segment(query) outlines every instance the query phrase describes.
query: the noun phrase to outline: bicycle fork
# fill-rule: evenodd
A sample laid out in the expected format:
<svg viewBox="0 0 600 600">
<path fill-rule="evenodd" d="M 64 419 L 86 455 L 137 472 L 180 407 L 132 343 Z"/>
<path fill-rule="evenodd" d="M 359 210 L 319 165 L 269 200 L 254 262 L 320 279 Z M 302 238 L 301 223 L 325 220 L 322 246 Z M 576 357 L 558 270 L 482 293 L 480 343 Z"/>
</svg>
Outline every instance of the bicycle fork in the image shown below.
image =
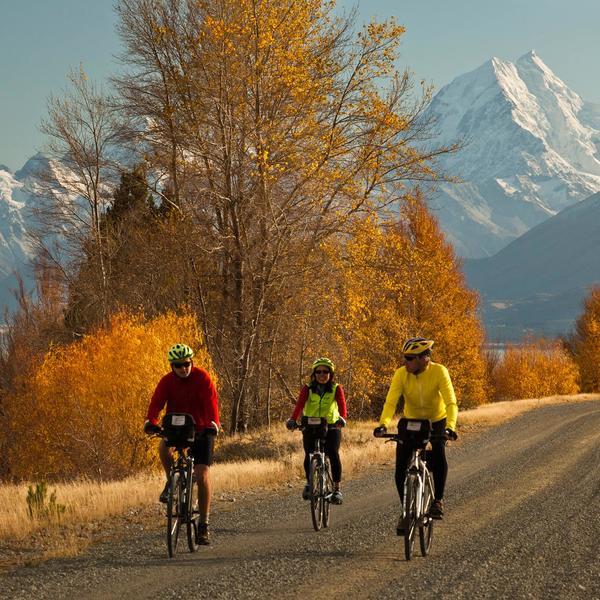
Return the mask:
<svg viewBox="0 0 600 600">
<path fill-rule="evenodd" d="M 328 475 L 328 471 L 325 467 L 325 463 L 323 463 L 322 474 L 323 489 L 324 491 L 328 490 L 328 483 L 327 479 Z M 324 498 L 326 502 L 331 502 L 331 499 L 333 495 L 333 490 L 330 491 L 325 493 L 324 494 Z"/>
<path fill-rule="evenodd" d="M 317 458 L 318 468 L 319 494 L 322 495 L 325 501 L 330 502 L 333 492 L 326 493 L 327 487 L 327 469 L 325 468 L 325 464 L 326 458 L 323 452 L 320 451 L 309 454 L 309 460 L 312 462 L 313 458 Z"/>
<path fill-rule="evenodd" d="M 407 516 L 407 504 L 406 500 L 409 496 L 408 490 L 407 488 L 409 479 L 409 475 L 413 475 L 417 481 L 415 503 L 416 518 L 420 519 L 423 514 L 423 497 L 424 475 L 424 469 L 416 465 L 413 461 L 407 471 L 407 478 L 405 476 L 404 489 L 403 517 L 405 520 Z"/>
</svg>

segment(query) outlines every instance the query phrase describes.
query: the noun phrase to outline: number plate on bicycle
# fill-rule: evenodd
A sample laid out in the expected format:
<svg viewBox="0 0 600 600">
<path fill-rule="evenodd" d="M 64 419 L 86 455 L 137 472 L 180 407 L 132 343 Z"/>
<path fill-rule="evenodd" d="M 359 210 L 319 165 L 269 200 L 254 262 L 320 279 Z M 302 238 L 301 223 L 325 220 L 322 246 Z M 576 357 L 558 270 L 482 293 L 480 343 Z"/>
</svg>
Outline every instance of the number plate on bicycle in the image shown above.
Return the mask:
<svg viewBox="0 0 600 600">
<path fill-rule="evenodd" d="M 319 417 L 308 417 L 307 420 L 307 424 L 312 425 L 321 425 L 321 418 Z"/>
<path fill-rule="evenodd" d="M 413 419 L 401 418 L 398 427 L 398 434 L 403 441 L 411 443 L 420 444 L 425 441 L 429 437 L 431 429 L 431 424 L 429 420 L 425 419 Z"/>
<path fill-rule="evenodd" d="M 163 428 L 165 435 L 165 443 L 169 446 L 183 446 L 188 447 L 195 440 L 195 423 L 192 415 L 184 413 L 167 413 L 163 419 Z"/>
</svg>

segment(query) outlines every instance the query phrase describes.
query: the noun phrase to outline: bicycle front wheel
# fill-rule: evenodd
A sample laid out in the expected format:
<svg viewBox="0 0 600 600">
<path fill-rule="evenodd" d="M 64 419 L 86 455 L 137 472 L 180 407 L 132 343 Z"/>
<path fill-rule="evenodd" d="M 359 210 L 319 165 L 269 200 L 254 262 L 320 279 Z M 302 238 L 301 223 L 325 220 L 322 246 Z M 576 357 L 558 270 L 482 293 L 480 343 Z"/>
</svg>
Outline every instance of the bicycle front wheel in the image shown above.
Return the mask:
<svg viewBox="0 0 600 600">
<path fill-rule="evenodd" d="M 193 468 L 189 467 L 188 472 L 186 495 L 187 517 L 186 521 L 187 531 L 187 541 L 190 552 L 195 552 L 198 548 L 198 543 L 197 534 L 200 516 L 199 511 L 199 505 L 198 484 L 193 477 Z"/>
<path fill-rule="evenodd" d="M 405 483 L 405 495 L 404 499 L 405 505 L 404 532 L 404 542 L 405 556 L 407 561 L 412 559 L 415 536 L 417 525 L 417 497 L 418 485 L 417 476 L 413 474 L 408 474 Z"/>
<path fill-rule="evenodd" d="M 425 479 L 423 489 L 423 513 L 421 522 L 419 528 L 420 546 L 422 556 L 428 556 L 431 546 L 433 534 L 433 519 L 429 516 L 429 512 L 434 496 L 434 486 L 431 473 L 427 469 L 425 472 Z"/>
<path fill-rule="evenodd" d="M 331 497 L 333 493 L 333 483 L 329 459 L 326 458 L 325 467 L 323 470 L 323 479 L 324 483 L 323 498 L 323 527 L 328 527 L 331 523 L 331 515 L 330 511 L 331 503 Z"/>
<path fill-rule="evenodd" d="M 167 504 L 167 544 L 169 557 L 173 557 L 176 551 L 179 533 L 179 529 L 181 524 L 181 506 L 183 495 L 181 476 L 180 472 L 176 471 L 172 473 Z"/>
<path fill-rule="evenodd" d="M 318 532 L 321 528 L 323 523 L 323 483 L 321 474 L 322 470 L 322 464 L 320 458 L 314 457 L 310 461 L 309 472 L 310 501 L 311 515 L 314 529 Z"/>
</svg>

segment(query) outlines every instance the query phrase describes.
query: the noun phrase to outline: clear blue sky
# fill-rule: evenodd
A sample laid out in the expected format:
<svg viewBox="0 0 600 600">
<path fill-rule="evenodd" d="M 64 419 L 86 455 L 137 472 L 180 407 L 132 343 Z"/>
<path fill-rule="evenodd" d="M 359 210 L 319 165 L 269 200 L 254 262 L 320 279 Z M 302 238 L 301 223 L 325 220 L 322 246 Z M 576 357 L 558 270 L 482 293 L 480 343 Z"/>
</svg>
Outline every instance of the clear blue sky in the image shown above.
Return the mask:
<svg viewBox="0 0 600 600">
<path fill-rule="evenodd" d="M 600 103 L 600 0 L 415 0 L 338 0 L 338 7 L 347 8 L 358 5 L 361 21 L 393 15 L 407 28 L 401 48 L 399 68 L 409 67 L 419 79 L 425 79 L 438 89 L 459 75 L 475 68 L 493 56 L 512 61 L 533 48 L 555 74 L 586 100 Z M 119 41 L 114 31 L 115 19 L 112 0 L 0 0 L 0 162 L 16 170 L 42 146 L 43 138 L 38 130 L 40 120 L 45 116 L 47 99 L 53 93 L 59 96 L 66 83 L 66 74 L 81 63 L 91 77 L 101 82 L 117 69 L 114 57 L 120 50 Z"/>
</svg>

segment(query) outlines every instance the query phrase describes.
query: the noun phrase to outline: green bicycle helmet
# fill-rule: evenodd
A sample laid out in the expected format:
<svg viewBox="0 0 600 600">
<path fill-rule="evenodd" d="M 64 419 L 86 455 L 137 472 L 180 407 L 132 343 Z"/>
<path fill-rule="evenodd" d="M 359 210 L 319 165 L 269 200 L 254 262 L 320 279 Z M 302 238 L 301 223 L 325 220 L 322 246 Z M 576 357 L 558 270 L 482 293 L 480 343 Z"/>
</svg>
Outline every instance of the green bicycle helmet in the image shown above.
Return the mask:
<svg viewBox="0 0 600 600">
<path fill-rule="evenodd" d="M 321 357 L 314 361 L 311 367 L 311 372 L 314 373 L 315 369 L 319 366 L 325 366 L 329 368 L 333 375 L 335 371 L 335 366 L 333 362 L 329 359 L 325 357 Z"/>
<path fill-rule="evenodd" d="M 411 338 L 406 341 L 403 347 L 402 353 L 409 356 L 418 355 L 426 351 L 431 349 L 434 344 L 434 340 L 430 340 L 420 337 Z"/>
<path fill-rule="evenodd" d="M 194 354 L 193 350 L 187 345 L 178 343 L 174 345 L 168 350 L 167 357 L 169 362 L 174 362 L 193 358 Z"/>
</svg>

